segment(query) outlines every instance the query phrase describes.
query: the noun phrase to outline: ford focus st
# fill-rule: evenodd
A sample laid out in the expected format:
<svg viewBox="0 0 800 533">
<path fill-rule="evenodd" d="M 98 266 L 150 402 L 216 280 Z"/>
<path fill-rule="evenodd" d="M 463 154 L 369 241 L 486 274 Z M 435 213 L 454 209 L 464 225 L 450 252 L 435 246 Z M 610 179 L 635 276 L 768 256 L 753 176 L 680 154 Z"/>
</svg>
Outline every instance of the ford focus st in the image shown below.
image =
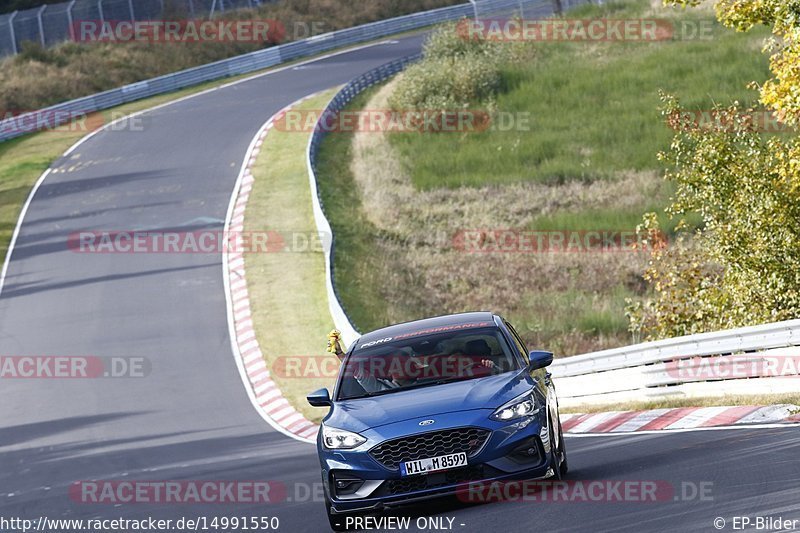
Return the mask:
<svg viewBox="0 0 800 533">
<path fill-rule="evenodd" d="M 560 479 L 567 471 L 567 456 L 562 434 L 555 388 L 545 368 L 553 361 L 552 352 L 528 351 L 513 327 L 499 316 L 488 313 L 467 313 L 427 319 L 388 327 L 362 336 L 347 350 L 333 393 L 324 388 L 307 396 L 310 405 L 330 407 L 319 432 L 317 443 L 329 519 L 333 530 L 346 530 L 353 521 L 347 515 L 376 512 L 385 508 L 464 491 L 469 482 L 553 477 Z"/>
</svg>

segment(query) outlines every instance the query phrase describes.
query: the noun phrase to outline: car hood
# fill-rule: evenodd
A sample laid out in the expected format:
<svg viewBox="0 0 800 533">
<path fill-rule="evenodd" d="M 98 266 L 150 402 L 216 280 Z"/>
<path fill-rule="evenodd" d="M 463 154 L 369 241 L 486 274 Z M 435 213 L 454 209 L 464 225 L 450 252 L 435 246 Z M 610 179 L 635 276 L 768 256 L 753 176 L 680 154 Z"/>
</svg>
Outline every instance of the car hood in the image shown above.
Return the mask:
<svg viewBox="0 0 800 533">
<path fill-rule="evenodd" d="M 451 383 L 395 392 L 371 398 L 363 398 L 335 402 L 333 410 L 324 422 L 328 426 L 357 432 L 415 418 L 454 412 L 481 409 L 495 409 L 516 396 L 522 394 L 533 386 L 533 381 L 526 371 L 520 371 Z"/>
</svg>

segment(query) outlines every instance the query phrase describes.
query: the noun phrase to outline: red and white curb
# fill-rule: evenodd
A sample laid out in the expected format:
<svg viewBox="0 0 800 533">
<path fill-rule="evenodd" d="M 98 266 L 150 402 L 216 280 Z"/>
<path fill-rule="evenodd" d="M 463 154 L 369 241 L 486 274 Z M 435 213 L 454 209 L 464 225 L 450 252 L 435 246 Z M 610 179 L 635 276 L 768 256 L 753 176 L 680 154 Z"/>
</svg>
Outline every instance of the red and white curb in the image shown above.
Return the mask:
<svg viewBox="0 0 800 533">
<path fill-rule="evenodd" d="M 561 414 L 562 430 L 570 435 L 638 432 L 668 430 L 685 430 L 717 427 L 774 424 L 800 422 L 799 406 L 787 404 L 768 406 L 736 406 L 702 407 L 658 409 L 643 411 L 616 411 L 585 414 Z"/>
<path fill-rule="evenodd" d="M 236 251 L 226 251 L 223 260 L 225 270 L 226 294 L 228 305 L 229 325 L 232 347 L 250 399 L 263 418 L 273 427 L 282 433 L 304 442 L 314 442 L 319 426 L 309 421 L 290 404 L 272 379 L 256 336 L 252 319 L 246 278 L 244 254 L 238 245 Z M 245 211 L 254 182 L 252 170 L 265 139 L 274 122 L 294 106 L 316 95 L 316 93 L 305 97 L 282 109 L 274 115 L 261 127 L 248 148 L 229 207 L 225 228 L 226 234 L 240 236 L 244 229 Z"/>
</svg>

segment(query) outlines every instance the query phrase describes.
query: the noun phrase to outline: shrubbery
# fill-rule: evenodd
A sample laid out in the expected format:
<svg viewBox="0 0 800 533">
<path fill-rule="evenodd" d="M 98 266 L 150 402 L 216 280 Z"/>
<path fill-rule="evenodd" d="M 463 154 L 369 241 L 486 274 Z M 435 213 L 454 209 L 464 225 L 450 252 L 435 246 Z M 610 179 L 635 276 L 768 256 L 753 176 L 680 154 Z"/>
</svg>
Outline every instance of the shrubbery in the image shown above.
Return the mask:
<svg viewBox="0 0 800 533">
<path fill-rule="evenodd" d="M 390 105 L 396 109 L 437 110 L 454 110 L 467 108 L 480 104 L 491 108 L 493 97 L 503 86 L 502 68 L 511 63 L 522 60 L 533 48 L 527 45 L 492 42 L 480 39 L 466 39 L 459 32 L 458 24 L 448 24 L 433 33 L 425 45 L 422 60 L 405 71 L 390 100 Z"/>
</svg>

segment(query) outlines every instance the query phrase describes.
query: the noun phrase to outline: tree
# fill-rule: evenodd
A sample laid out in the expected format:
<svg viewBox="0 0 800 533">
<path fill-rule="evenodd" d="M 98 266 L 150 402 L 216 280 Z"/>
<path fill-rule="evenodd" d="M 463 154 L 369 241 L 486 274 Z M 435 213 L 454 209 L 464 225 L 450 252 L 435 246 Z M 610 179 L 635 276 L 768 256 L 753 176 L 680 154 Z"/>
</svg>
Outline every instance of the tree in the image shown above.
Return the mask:
<svg viewBox="0 0 800 533">
<path fill-rule="evenodd" d="M 757 110 L 740 108 L 737 103 L 715 109 L 719 119 L 712 125 L 697 125 L 673 96 L 663 95 L 663 114 L 677 132 L 669 150 L 658 155 L 668 166 L 666 178 L 676 183 L 677 191 L 667 211 L 678 218 L 692 211 L 702 215 L 703 229 L 691 232 L 683 230 L 671 248 L 654 250 L 644 276 L 653 290 L 652 297 L 629 305 L 631 329 L 649 339 L 783 320 L 800 316 L 800 145 L 795 131 L 780 136 L 763 134 Z M 784 126 L 800 125 L 800 0 L 720 0 L 715 7 L 720 22 L 741 32 L 760 24 L 772 26 L 774 37 L 768 46 L 773 77 L 760 86 L 760 100 Z M 649 213 L 640 228 L 643 232 L 657 230 L 656 217 Z M 674 0 L 672 4 L 697 5 L 696 0 Z"/>
</svg>

